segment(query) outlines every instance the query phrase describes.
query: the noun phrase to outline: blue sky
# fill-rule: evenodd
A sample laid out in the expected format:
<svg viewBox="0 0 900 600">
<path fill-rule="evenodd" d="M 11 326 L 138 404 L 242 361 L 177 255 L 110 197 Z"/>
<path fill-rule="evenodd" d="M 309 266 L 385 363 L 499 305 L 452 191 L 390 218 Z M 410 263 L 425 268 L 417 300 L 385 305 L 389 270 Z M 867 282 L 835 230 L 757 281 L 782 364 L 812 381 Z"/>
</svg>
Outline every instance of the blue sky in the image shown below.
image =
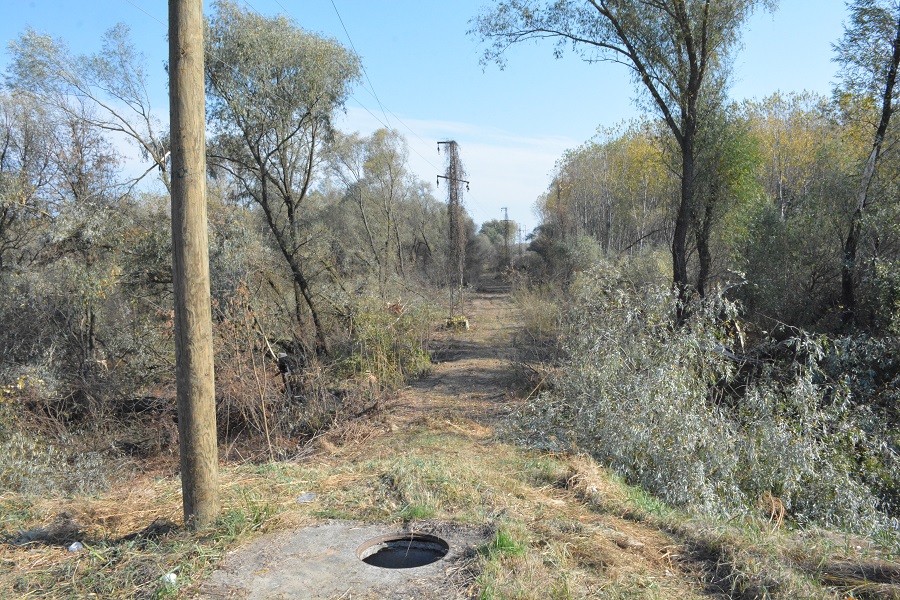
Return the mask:
<svg viewBox="0 0 900 600">
<path fill-rule="evenodd" d="M 252 0 L 245 4 L 264 15 L 286 14 L 303 27 L 353 46 L 362 57 L 368 76 L 356 89 L 340 124 L 343 130 L 369 133 L 387 124 L 398 129 L 410 144 L 410 165 L 421 178 L 433 183 L 444 162 L 436 150 L 436 140 L 456 139 L 472 185 L 463 201 L 477 223 L 501 217 L 501 207 L 509 207 L 509 217 L 532 229 L 538 223 L 533 207 L 537 197 L 546 190 L 554 164 L 564 151 L 592 138 L 598 127 L 608 127 L 639 114 L 633 102 L 636 93 L 623 66 L 608 64 L 585 64 L 571 54 L 555 61 L 550 44 L 526 45 L 511 49 L 505 70 L 478 64 L 482 50 L 475 37 L 466 35 L 470 22 L 489 0 L 393 0 L 389 2 L 342 0 Z M 738 54 L 734 71 L 733 99 L 760 98 L 779 90 L 830 93 L 835 71 L 831 46 L 840 37 L 846 12 L 844 0 L 781 0 L 777 12 L 755 14 L 745 30 L 743 50 Z M 4 71 L 9 58 L 5 45 L 28 26 L 66 41 L 78 53 L 99 50 L 102 32 L 120 22 L 130 25 L 136 45 L 144 52 L 152 79 L 154 107 L 164 119 L 167 106 L 165 77 L 167 1 L 159 0 L 93 0 L 89 2 L 38 0 L 8 1 L 0 27 L 4 51 L 0 58 Z M 443 199 L 443 187 L 435 193 Z"/>
</svg>

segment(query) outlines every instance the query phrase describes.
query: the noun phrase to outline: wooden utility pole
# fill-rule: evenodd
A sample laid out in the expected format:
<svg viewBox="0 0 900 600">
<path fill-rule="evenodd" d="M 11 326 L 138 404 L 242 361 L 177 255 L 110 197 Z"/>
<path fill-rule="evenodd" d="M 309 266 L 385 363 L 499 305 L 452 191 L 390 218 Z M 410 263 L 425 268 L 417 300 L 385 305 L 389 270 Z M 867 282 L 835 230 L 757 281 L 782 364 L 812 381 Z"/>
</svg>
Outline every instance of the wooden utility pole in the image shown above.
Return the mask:
<svg viewBox="0 0 900 600">
<path fill-rule="evenodd" d="M 220 510 L 218 483 L 218 469 L 207 225 L 206 189 L 204 61 L 202 0 L 169 0 L 169 47 L 173 265 L 175 305 L 174 310 L 178 422 L 184 517 L 187 526 L 197 528 L 207 525 L 216 519 Z"/>
</svg>

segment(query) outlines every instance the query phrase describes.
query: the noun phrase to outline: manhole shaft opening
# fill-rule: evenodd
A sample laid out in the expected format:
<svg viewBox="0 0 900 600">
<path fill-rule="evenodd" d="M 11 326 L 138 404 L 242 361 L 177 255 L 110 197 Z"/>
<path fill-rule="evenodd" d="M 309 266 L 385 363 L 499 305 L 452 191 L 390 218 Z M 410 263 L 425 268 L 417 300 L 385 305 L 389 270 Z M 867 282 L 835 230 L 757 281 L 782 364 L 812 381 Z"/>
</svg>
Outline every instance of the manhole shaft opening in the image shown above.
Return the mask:
<svg viewBox="0 0 900 600">
<path fill-rule="evenodd" d="M 367 564 L 382 568 L 398 569 L 419 567 L 431 564 L 443 558 L 449 552 L 449 546 L 447 542 L 438 537 L 426 534 L 414 533 L 379 536 L 363 543 L 357 550 L 357 557 Z"/>
</svg>

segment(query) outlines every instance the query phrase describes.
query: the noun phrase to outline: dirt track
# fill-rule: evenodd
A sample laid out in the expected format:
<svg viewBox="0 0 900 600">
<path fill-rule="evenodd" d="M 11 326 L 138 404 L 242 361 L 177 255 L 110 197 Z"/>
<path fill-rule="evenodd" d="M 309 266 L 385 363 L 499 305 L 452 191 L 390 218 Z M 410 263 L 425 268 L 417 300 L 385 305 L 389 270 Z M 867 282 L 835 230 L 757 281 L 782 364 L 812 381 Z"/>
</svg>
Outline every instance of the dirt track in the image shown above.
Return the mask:
<svg viewBox="0 0 900 600">
<path fill-rule="evenodd" d="M 344 520 L 304 519 L 305 527 L 269 534 L 232 553 L 202 587 L 203 598 L 408 598 L 427 599 L 468 598 L 479 593 L 477 548 L 487 543 L 499 523 L 523 524 L 534 551 L 510 560 L 509 570 L 497 584 L 499 597 L 540 598 L 562 578 L 571 597 L 608 597 L 602 590 L 623 587 L 644 598 L 639 589 L 651 583 L 655 591 L 647 597 L 682 598 L 705 596 L 695 574 L 677 568 L 671 538 L 657 531 L 603 512 L 595 498 L 612 493 L 593 465 L 577 457 L 540 458 L 497 440 L 496 425 L 517 402 L 510 360 L 519 319 L 506 289 L 497 285 L 470 295 L 465 310 L 472 326 L 466 331 L 437 333 L 431 373 L 402 391 L 386 408 L 380 422 L 337 440 L 324 442 L 316 461 L 333 475 L 321 481 L 322 502 L 330 512 L 375 515 L 371 518 Z M 362 536 L 401 530 L 423 530 L 453 540 L 448 558 L 428 567 L 388 571 L 363 564 L 353 556 Z M 455 491 L 449 496 L 470 494 L 462 501 L 443 500 L 435 514 L 424 520 L 392 517 L 411 496 L 441 493 L 427 488 L 443 475 L 456 480 L 469 480 L 474 491 Z M 547 558 L 556 553 L 571 565 L 569 572 Z M 429 479 L 416 478 L 423 465 L 438 474 Z M 407 458 L 419 467 L 405 468 Z"/>
</svg>

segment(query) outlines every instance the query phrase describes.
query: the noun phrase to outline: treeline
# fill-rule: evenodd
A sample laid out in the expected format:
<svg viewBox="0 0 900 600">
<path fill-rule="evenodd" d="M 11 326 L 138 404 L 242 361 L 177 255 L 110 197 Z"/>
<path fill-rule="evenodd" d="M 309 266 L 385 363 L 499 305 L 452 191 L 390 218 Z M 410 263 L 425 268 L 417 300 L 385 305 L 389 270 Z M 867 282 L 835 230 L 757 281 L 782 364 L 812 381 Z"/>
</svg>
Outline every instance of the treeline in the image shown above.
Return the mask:
<svg viewBox="0 0 900 600">
<path fill-rule="evenodd" d="M 538 381 L 546 389 L 522 407 L 511 429 L 520 440 L 539 447 L 589 452 L 614 470 L 672 504 L 725 515 L 756 514 L 766 505 L 770 521 L 835 526 L 867 533 L 879 530 L 895 541 L 900 505 L 900 343 L 900 201 L 896 78 L 900 64 L 900 13 L 895 3 L 872 0 L 849 1 L 844 36 L 834 44 L 838 72 L 833 95 L 785 94 L 740 102 L 727 101 L 730 58 L 747 16 L 763 2 L 599 2 L 580 8 L 572 4 L 506 0 L 478 19 L 478 32 L 493 43 L 486 58 L 498 60 L 512 43 L 550 37 L 589 60 L 607 59 L 627 65 L 652 116 L 606 131 L 560 158 L 549 188 L 537 203 L 542 221 L 521 266 L 538 285 L 520 291 L 534 339 L 554 345 L 554 368 Z M 548 336 L 547 299 L 559 301 L 556 327 Z"/>
<path fill-rule="evenodd" d="M 856 304 L 851 324 L 845 320 L 842 283 L 846 240 L 854 225 L 861 174 L 871 149 L 871 123 L 846 96 L 827 98 L 805 93 L 774 96 L 730 105 L 719 125 L 717 138 L 706 152 L 716 160 L 699 170 L 697 202 L 691 214 L 691 235 L 688 246 L 690 277 L 697 293 L 725 288 L 765 330 L 779 323 L 827 331 L 865 330 L 875 333 L 895 330 L 900 296 L 900 242 L 897 181 L 900 165 L 893 137 L 889 137 L 868 192 L 867 210 L 861 221 L 853 277 Z M 532 248 L 542 259 L 534 267 L 562 279 L 601 256 L 613 260 L 654 256 L 662 263 L 670 261 L 674 203 L 680 179 L 659 123 L 642 120 L 600 133 L 597 138 L 569 152 L 559 162 L 550 188 L 537 202 L 542 221 Z"/>
<path fill-rule="evenodd" d="M 897 410 L 900 386 L 900 248 L 897 129 L 890 127 L 860 214 L 860 183 L 871 154 L 873 124 L 847 96 L 779 95 L 731 105 L 718 125 L 719 136 L 701 157 L 687 249 L 691 294 L 681 299 L 671 280 L 673 222 L 680 179 L 660 124 L 643 120 L 603 134 L 561 158 L 549 189 L 538 201 L 542 222 L 522 265 L 537 282 L 555 281 L 566 289 L 558 327 L 560 367 L 549 392 L 524 406 L 513 428 L 520 440 L 544 448 L 586 450 L 633 482 L 676 505 L 727 515 L 756 509 L 767 498 L 787 520 L 801 525 L 820 524 L 868 533 L 894 531 L 900 511 L 900 414 Z M 848 270 L 848 239 L 856 236 L 855 261 Z M 522 292 L 527 305 L 549 295 Z M 852 275 L 852 305 L 847 305 L 847 271 Z"/>
<path fill-rule="evenodd" d="M 220 441 L 247 454 L 287 452 L 340 416 L 373 408 L 384 391 L 428 369 L 428 342 L 441 295 L 429 292 L 452 281 L 447 256 L 447 208 L 409 169 L 406 141 L 394 130 L 380 130 L 369 136 L 340 132 L 332 123 L 360 75 L 360 59 L 335 41 L 304 31 L 284 17 L 266 18 L 224 0 L 213 5 L 206 38 L 209 188 L 208 209 Z M 174 449 L 174 378 L 168 131 L 149 102 L 147 70 L 124 25 L 109 30 L 99 52 L 82 56 L 62 42 L 29 30 L 10 43 L 11 65 L 0 103 L 0 395 L 0 487 L 53 486 L 56 462 L 71 455 L 61 445 L 79 452 L 146 455 Z M 126 142 L 141 152 L 140 171 L 121 155 Z M 486 256 L 474 253 L 467 270 L 474 278 Z"/>
</svg>

